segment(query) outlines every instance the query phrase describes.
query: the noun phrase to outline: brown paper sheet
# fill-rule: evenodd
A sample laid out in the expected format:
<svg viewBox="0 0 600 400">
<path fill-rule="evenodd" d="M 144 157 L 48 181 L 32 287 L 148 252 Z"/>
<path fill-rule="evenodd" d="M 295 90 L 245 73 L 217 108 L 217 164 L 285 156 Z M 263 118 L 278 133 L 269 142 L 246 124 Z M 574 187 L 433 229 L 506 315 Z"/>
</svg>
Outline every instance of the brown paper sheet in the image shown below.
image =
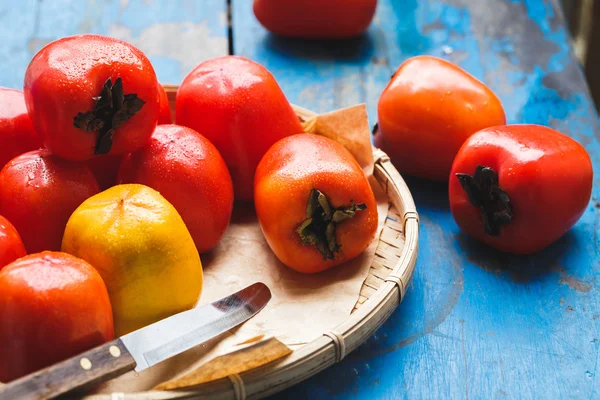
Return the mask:
<svg viewBox="0 0 600 400">
<path fill-rule="evenodd" d="M 372 174 L 374 162 L 370 138 L 370 129 L 366 108 L 363 104 L 343 109 L 316 116 L 316 117 L 305 122 L 305 130 L 309 133 L 315 133 L 337 141 L 350 151 L 368 177 Z"/>
<path fill-rule="evenodd" d="M 269 248 L 263 236 L 252 206 L 236 205 L 230 226 L 217 248 L 201 257 L 205 275 L 204 290 L 199 304 L 205 304 L 223 297 L 257 281 L 263 281 L 272 291 L 272 300 L 260 313 L 236 329 L 213 340 L 139 373 L 131 372 L 100 387 L 98 391 L 103 393 L 118 392 L 130 392 L 148 390 L 168 380 L 187 375 L 215 357 L 228 353 L 238 345 L 259 336 L 274 337 L 292 349 L 307 343 L 331 330 L 347 318 L 358 299 L 361 287 L 368 274 L 377 244 L 377 239 L 357 258 L 335 268 L 316 275 L 306 275 L 298 273 L 282 265 Z M 370 141 L 370 133 L 365 106 L 360 105 L 318 116 L 305 124 L 308 132 L 327 136 L 340 142 L 353 153 L 368 176 L 372 175 L 373 159 Z M 379 224 L 377 238 L 380 234 L 389 207 L 387 199 L 378 185 L 373 185 L 378 202 Z"/>
</svg>

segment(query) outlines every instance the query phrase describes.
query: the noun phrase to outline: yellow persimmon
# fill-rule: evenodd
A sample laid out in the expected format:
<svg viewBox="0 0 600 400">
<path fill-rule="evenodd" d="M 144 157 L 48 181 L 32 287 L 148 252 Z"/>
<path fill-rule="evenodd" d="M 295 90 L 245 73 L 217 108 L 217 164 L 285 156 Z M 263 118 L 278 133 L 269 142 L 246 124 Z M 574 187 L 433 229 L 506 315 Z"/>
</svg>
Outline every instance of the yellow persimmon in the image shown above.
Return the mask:
<svg viewBox="0 0 600 400">
<path fill-rule="evenodd" d="M 113 187 L 84 201 L 71 216 L 65 230 L 62 245 L 62 250 L 85 260 L 97 269 L 106 283 L 112 305 L 115 324 L 115 334 L 119 336 L 195 306 L 201 294 L 203 275 L 200 258 L 190 234 L 182 219 L 173 206 L 158 192 L 144 185 L 128 184 Z"/>
</svg>

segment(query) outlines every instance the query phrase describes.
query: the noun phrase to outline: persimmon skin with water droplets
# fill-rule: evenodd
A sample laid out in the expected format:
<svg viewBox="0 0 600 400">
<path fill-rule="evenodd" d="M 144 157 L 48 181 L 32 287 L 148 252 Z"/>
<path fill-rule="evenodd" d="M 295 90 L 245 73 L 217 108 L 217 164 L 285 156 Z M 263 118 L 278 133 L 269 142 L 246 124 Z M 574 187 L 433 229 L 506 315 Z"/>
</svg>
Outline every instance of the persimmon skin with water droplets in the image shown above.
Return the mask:
<svg viewBox="0 0 600 400">
<path fill-rule="evenodd" d="M 77 161 L 88 160 L 99 154 L 123 155 L 142 147 L 149 139 L 157 123 L 159 111 L 159 88 L 155 72 L 148 58 L 137 48 L 118 39 L 94 34 L 83 34 L 61 38 L 45 46 L 34 56 L 25 73 L 24 92 L 28 111 L 37 132 L 43 139 L 44 145 L 56 155 L 68 160 Z M 100 128 L 87 131 L 75 124 L 77 115 L 91 113 L 96 107 L 96 99 L 103 94 L 103 88 L 109 78 L 114 85 L 121 79 L 125 105 L 129 96 L 135 96 L 144 103 L 135 114 L 126 118 L 113 132 L 111 145 L 105 144 L 109 153 L 97 152 Z M 113 97 L 111 107 L 122 108 Z M 113 118 L 107 118 L 104 125 L 112 124 Z"/>
<path fill-rule="evenodd" d="M 138 183 L 151 187 L 161 193 L 177 210 L 186 224 L 199 253 L 204 253 L 217 245 L 228 227 L 233 209 L 233 186 L 227 166 L 216 148 L 207 139 L 191 128 L 175 125 L 158 125 L 149 144 L 125 157 L 119 170 L 119 183 Z"/>
<path fill-rule="evenodd" d="M 313 134 L 299 134 L 282 139 L 270 148 L 261 161 L 257 169 L 255 179 L 255 208 L 262 230 L 269 245 L 279 260 L 288 267 L 303 273 L 317 273 L 341 264 L 356 257 L 366 249 L 374 238 L 377 229 L 378 219 L 377 205 L 371 186 L 359 165 L 350 152 L 339 143 L 331 139 Z M 315 189 L 324 195 L 331 209 L 349 209 L 354 204 L 357 208 L 352 216 L 335 225 L 334 242 L 328 241 L 328 245 L 332 244 L 338 248 L 323 251 L 304 242 L 297 229 L 308 219 L 307 206 Z"/>
<path fill-rule="evenodd" d="M 4 215 L 15 226 L 21 237 L 28 253 L 34 253 L 46 250 L 60 251 L 63 233 L 67 222 L 72 212 L 86 199 L 99 192 L 98 185 L 90 169 L 83 164 L 64 160 L 52 154 L 46 148 L 26 153 L 11 160 L 0 172 L 0 215 Z"/>
<path fill-rule="evenodd" d="M 540 125 L 519 124 L 486 128 L 469 137 L 459 151 L 454 162 L 449 180 L 450 209 L 458 226 L 470 236 L 499 250 L 516 254 L 530 254 L 540 251 L 560 238 L 577 222 L 586 209 L 591 197 L 593 180 L 593 169 L 590 157 L 584 147 L 571 138 L 553 129 Z M 487 178 L 481 167 L 488 168 Z"/>
<path fill-rule="evenodd" d="M 0 365 L 0 381 L 7 382 L 69 358 L 106 342 L 114 338 L 113 321 L 111 306 L 105 284 L 95 268 L 86 262 L 68 254 L 57 252 L 43 252 L 26 256 L 15 261 L 0 271 Z"/>
<path fill-rule="evenodd" d="M 505 113 L 499 98 L 483 83 L 458 66 L 446 60 L 430 56 L 419 56 L 408 59 L 401 64 L 382 93 L 378 103 L 378 129 L 375 135 L 375 145 L 387 153 L 400 173 L 441 182 L 447 182 L 453 160 L 462 143 L 471 135 L 481 129 L 506 123 Z"/>
<path fill-rule="evenodd" d="M 272 74 L 261 65 L 245 58 L 234 56 L 225 56 L 206 61 L 200 64 L 186 76 L 178 90 L 176 101 L 176 123 L 194 129 L 211 141 L 219 151 L 228 166 L 233 182 L 236 200 L 250 202 L 253 197 L 253 179 L 256 168 L 263 155 L 275 142 L 284 137 L 303 132 L 302 125 Z"/>
</svg>

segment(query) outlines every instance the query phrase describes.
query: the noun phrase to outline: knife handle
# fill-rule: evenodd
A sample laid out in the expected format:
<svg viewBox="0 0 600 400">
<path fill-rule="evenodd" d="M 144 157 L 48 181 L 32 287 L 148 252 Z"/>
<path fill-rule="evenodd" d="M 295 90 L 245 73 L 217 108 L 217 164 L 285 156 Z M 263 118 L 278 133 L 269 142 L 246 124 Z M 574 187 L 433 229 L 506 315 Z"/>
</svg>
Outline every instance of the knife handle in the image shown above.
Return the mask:
<svg viewBox="0 0 600 400">
<path fill-rule="evenodd" d="M 135 361 L 120 339 L 116 339 L 76 356 L 18 379 L 0 387 L 0 399 L 47 399 L 55 397 L 73 390 L 89 388 L 95 384 L 103 382 L 132 370 L 137 366 Z"/>
</svg>

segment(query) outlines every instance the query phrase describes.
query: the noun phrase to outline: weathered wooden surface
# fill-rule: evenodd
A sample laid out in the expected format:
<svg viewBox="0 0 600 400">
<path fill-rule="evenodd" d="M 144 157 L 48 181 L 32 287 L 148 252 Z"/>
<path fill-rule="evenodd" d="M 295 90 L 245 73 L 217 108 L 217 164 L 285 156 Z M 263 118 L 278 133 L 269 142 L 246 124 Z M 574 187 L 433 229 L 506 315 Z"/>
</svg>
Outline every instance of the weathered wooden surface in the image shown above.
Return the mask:
<svg viewBox="0 0 600 400">
<path fill-rule="evenodd" d="M 21 88 L 26 67 L 34 54 L 47 43 L 60 37 L 82 33 L 95 33 L 113 36 L 127 41 L 143 49 L 155 67 L 160 81 L 164 83 L 179 83 L 192 68 L 201 61 L 228 53 L 227 0 L 179 1 L 156 0 L 0 0 L 0 18 L 4 27 L 0 42 L 0 86 Z"/>
<path fill-rule="evenodd" d="M 600 345 L 600 262 L 597 231 L 600 192 L 596 183 L 589 209 L 575 228 L 555 245 L 531 258 L 508 256 L 476 244 L 460 233 L 449 212 L 446 187 L 412 179 L 408 180 L 421 216 L 420 252 L 415 277 L 401 306 L 376 335 L 342 362 L 276 398 L 358 398 L 365 399 L 388 398 L 600 398 L 598 356 Z M 450 59 L 490 85 L 502 99 L 510 121 L 550 125 L 576 138 L 591 152 L 596 172 L 600 176 L 598 118 L 576 60 L 557 0 L 380 0 L 375 22 L 364 38 L 344 43 L 321 43 L 279 39 L 266 33 L 253 17 L 250 0 L 232 0 L 233 52 L 255 59 L 271 70 L 292 102 L 318 112 L 366 101 L 372 122 L 376 121 L 376 102 L 391 73 L 406 58 L 419 54 L 431 54 Z M 27 61 L 41 45 L 59 36 L 88 31 L 114 35 L 133 42 L 149 54 L 162 82 L 177 83 L 197 61 L 227 52 L 226 0 L 171 2 L 167 0 L 95 1 L 28 1 L 0 0 L 0 15 L 4 28 L 0 48 L 0 86 L 20 87 Z"/>
<path fill-rule="evenodd" d="M 599 271 L 596 204 L 600 194 L 595 186 L 593 203 L 575 228 L 554 246 L 533 257 L 508 256 L 476 244 L 460 233 L 449 212 L 446 187 L 415 180 L 408 180 L 421 216 L 420 252 L 414 281 L 399 309 L 374 337 L 340 364 L 281 395 L 281 399 L 332 398 L 599 398 L 597 363 L 600 334 Z M 234 52 L 262 62 L 273 72 L 292 102 L 320 111 L 367 101 L 371 119 L 375 123 L 377 98 L 395 68 L 407 57 L 425 53 L 450 59 L 490 85 L 501 96 L 510 121 L 550 125 L 580 140 L 592 154 L 596 171 L 600 171 L 597 117 L 582 75 L 572 53 L 567 30 L 556 2 L 537 0 L 428 0 L 380 1 L 375 22 L 364 38 L 342 45 L 283 40 L 267 34 L 252 17 L 249 1 L 233 0 Z"/>
</svg>

